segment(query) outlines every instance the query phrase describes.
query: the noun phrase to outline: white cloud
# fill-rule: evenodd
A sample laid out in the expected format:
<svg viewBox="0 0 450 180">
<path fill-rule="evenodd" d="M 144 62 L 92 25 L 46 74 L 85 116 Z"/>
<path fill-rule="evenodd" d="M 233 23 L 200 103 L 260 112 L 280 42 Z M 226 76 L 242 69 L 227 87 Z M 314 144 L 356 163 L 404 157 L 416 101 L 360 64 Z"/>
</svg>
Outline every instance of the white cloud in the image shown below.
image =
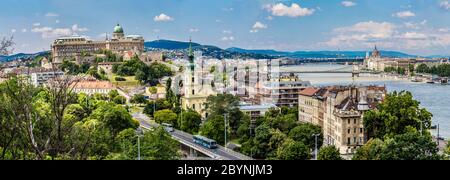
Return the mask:
<svg viewBox="0 0 450 180">
<path fill-rule="evenodd" d="M 228 8 L 222 8 L 222 11 L 229 12 L 235 11 L 234 10 L 234 8 L 232 7 Z"/>
<path fill-rule="evenodd" d="M 21 47 L 24 48 L 29 47 L 31 45 L 29 44 L 22 44 Z"/>
<path fill-rule="evenodd" d="M 272 16 L 268 16 L 266 19 L 270 21 L 274 19 Z"/>
<path fill-rule="evenodd" d="M 401 35 L 402 38 L 415 40 L 426 39 L 428 36 L 422 33 L 414 32 L 407 32 Z"/>
<path fill-rule="evenodd" d="M 57 17 L 60 15 L 55 13 L 50 12 L 48 13 L 44 16 L 49 17 Z"/>
<path fill-rule="evenodd" d="M 79 32 L 83 32 L 90 31 L 86 28 L 81 28 L 76 24 L 75 24 L 70 28 L 62 28 L 42 27 L 36 27 L 32 29 L 31 28 L 31 32 L 38 33 L 40 33 L 42 38 L 46 39 L 57 38 L 63 36 L 77 36 Z"/>
<path fill-rule="evenodd" d="M 25 28 L 21 30 L 22 33 L 26 33 L 27 32 L 27 28 L 26 30 Z"/>
<path fill-rule="evenodd" d="M 253 29 L 266 29 L 268 26 L 267 25 L 262 23 L 258 21 L 259 22 L 257 22 L 253 25 Z"/>
<path fill-rule="evenodd" d="M 78 24 L 74 24 L 72 27 L 72 31 L 77 32 L 85 32 L 90 30 L 87 28 L 82 28 L 78 27 Z"/>
<path fill-rule="evenodd" d="M 327 42 L 326 43 L 327 45 L 335 47 L 342 46 L 347 46 L 351 47 L 360 45 L 361 43 L 374 42 L 389 38 L 393 36 L 396 27 L 394 24 L 386 22 L 379 22 L 369 21 L 367 22 L 362 22 L 346 27 L 342 27 L 334 29 L 333 31 L 336 35 Z"/>
<path fill-rule="evenodd" d="M 267 29 L 268 27 L 267 25 L 262 23 L 258 21 L 253 25 L 253 26 L 251 30 L 250 29 L 250 33 L 255 33 L 259 32 L 259 30 L 263 29 Z"/>
<path fill-rule="evenodd" d="M 38 23 L 34 23 L 33 26 L 40 26 L 42 24 Z"/>
<path fill-rule="evenodd" d="M 222 33 L 225 34 L 232 34 L 232 31 L 228 30 L 223 30 Z"/>
<path fill-rule="evenodd" d="M 199 29 L 197 28 L 193 28 L 189 29 L 189 32 L 199 32 Z"/>
<path fill-rule="evenodd" d="M 410 22 L 406 22 L 404 23 L 404 27 L 411 29 L 417 29 L 415 30 L 420 29 L 426 27 L 427 21 L 428 20 L 424 20 L 418 23 Z"/>
<path fill-rule="evenodd" d="M 57 24 L 60 23 L 60 20 L 55 20 L 56 25 Z"/>
<path fill-rule="evenodd" d="M 165 22 L 172 21 L 175 19 L 163 13 L 162 13 L 159 15 L 154 17 L 154 21 L 157 22 Z"/>
<path fill-rule="evenodd" d="M 264 8 L 274 16 L 281 16 L 296 17 L 307 16 L 312 15 L 315 11 L 314 9 L 304 8 L 302 8 L 299 4 L 295 3 L 292 3 L 291 6 L 284 5 L 283 3 L 277 3 L 279 4 L 271 5 L 266 5 Z"/>
<path fill-rule="evenodd" d="M 416 16 L 415 13 L 414 13 L 410 11 L 401 11 L 403 12 L 398 12 L 392 15 L 399 18 L 405 18 L 412 17 Z"/>
<path fill-rule="evenodd" d="M 356 3 L 351 1 L 342 1 L 341 4 L 346 7 L 349 7 L 356 6 Z"/>
<path fill-rule="evenodd" d="M 440 7 L 446 10 L 450 10 L 450 2 L 447 0 L 443 1 L 440 2 Z"/>
<path fill-rule="evenodd" d="M 226 37 L 222 37 L 221 40 L 222 41 L 234 41 L 235 39 L 235 37 L 233 36 L 224 36 Z"/>
<path fill-rule="evenodd" d="M 15 29 L 11 29 L 11 33 L 16 33 L 17 30 Z"/>
<path fill-rule="evenodd" d="M 354 49 L 369 48 L 376 44 L 384 48 L 394 50 L 422 52 L 431 52 L 431 50 L 435 51 L 436 49 L 447 50 L 450 45 L 450 28 L 433 28 L 426 25 L 427 21 L 423 21 L 418 23 L 406 23 L 401 25 L 397 25 L 387 22 L 379 22 L 370 21 L 366 22 L 361 22 L 350 26 L 337 28 L 333 30 L 333 36 L 327 41 L 323 43 L 318 43 L 321 47 L 326 46 L 333 48 L 339 48 Z"/>
</svg>

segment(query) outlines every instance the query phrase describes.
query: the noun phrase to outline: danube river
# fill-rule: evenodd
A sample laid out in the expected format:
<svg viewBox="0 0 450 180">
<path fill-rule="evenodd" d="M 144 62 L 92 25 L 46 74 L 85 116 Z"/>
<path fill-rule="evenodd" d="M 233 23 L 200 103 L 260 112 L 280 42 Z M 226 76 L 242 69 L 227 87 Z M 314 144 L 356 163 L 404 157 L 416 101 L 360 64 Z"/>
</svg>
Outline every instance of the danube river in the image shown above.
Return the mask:
<svg viewBox="0 0 450 180">
<path fill-rule="evenodd" d="M 447 138 L 450 138 L 450 85 L 418 83 L 411 82 L 407 80 L 403 80 L 392 78 L 381 77 L 378 75 L 366 75 L 362 77 L 356 78 L 354 82 L 351 74 L 341 74 L 337 73 L 331 74 L 321 74 L 312 73 L 308 74 L 298 74 L 302 80 L 310 81 L 313 86 L 342 85 L 348 85 L 354 83 L 360 85 L 377 85 L 386 86 L 389 92 L 406 90 L 411 92 L 414 96 L 415 99 L 421 102 L 421 106 L 425 108 L 433 114 L 433 125 L 440 125 L 440 136 Z M 289 70 L 312 71 L 320 71 L 344 68 L 344 65 L 330 64 L 306 64 L 304 65 L 284 67 L 280 69 L 281 71 L 289 69 Z M 436 135 L 436 131 L 432 131 L 433 135 Z"/>
</svg>

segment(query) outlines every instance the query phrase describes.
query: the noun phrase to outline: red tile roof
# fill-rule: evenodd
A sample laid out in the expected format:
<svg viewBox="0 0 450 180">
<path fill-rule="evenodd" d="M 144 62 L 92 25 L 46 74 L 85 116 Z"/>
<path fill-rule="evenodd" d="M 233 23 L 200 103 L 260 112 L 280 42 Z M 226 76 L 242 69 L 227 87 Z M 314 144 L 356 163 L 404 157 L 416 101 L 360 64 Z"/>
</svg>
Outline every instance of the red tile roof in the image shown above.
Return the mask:
<svg viewBox="0 0 450 180">
<path fill-rule="evenodd" d="M 305 89 L 299 93 L 300 95 L 307 96 L 313 96 L 321 89 L 319 88 L 309 87 Z"/>
</svg>

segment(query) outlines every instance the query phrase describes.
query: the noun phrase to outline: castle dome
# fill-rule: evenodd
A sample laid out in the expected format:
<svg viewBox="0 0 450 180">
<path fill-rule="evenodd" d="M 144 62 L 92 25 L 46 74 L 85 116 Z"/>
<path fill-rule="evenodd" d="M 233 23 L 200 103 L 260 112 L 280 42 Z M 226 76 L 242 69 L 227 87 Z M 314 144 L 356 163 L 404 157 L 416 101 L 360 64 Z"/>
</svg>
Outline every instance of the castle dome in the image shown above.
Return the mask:
<svg viewBox="0 0 450 180">
<path fill-rule="evenodd" d="M 112 32 L 117 33 L 124 33 L 123 28 L 118 24 L 114 27 L 114 31 Z"/>
</svg>

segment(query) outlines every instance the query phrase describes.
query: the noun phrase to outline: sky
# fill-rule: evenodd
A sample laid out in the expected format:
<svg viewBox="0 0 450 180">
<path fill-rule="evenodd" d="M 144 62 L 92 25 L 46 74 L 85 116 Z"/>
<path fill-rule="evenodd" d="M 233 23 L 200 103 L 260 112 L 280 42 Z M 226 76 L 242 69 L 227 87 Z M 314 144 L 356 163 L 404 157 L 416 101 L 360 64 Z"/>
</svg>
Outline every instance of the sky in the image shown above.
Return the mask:
<svg viewBox="0 0 450 180">
<path fill-rule="evenodd" d="M 376 45 L 383 50 L 394 50 L 416 55 L 450 55 L 450 0 L 2 0 L 0 11 L 0 37 L 13 35 L 16 43 L 13 51 L 28 53 L 49 50 L 53 40 L 62 36 L 83 36 L 95 40 L 105 39 L 106 34 L 111 34 L 115 25 L 119 23 L 123 26 L 125 33 L 141 35 L 148 41 L 159 39 L 167 39 L 181 41 L 188 41 L 190 36 L 197 43 L 218 46 L 222 48 L 237 47 L 249 49 L 272 49 L 284 51 L 347 50 L 356 50 L 369 51 Z"/>
</svg>

